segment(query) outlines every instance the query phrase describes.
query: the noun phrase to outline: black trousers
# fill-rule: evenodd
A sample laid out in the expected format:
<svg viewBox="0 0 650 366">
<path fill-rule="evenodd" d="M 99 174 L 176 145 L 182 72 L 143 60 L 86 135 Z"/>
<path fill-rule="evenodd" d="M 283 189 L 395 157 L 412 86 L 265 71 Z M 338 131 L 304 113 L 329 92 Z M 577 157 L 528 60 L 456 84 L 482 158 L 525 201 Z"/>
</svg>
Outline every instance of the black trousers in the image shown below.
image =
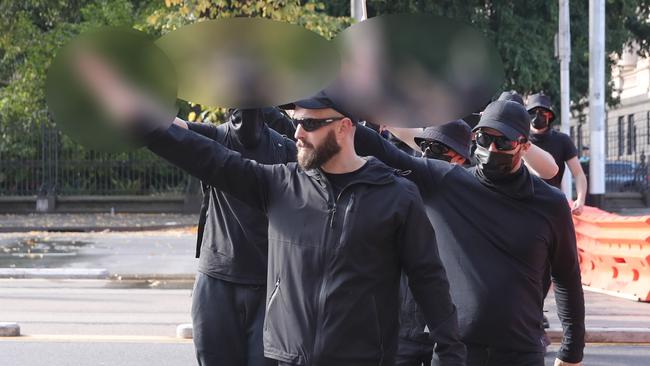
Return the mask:
<svg viewBox="0 0 650 366">
<path fill-rule="evenodd" d="M 433 350 L 434 346 L 430 344 L 423 343 L 400 337 L 399 338 L 395 366 L 430 366 L 432 363 Z"/>
<path fill-rule="evenodd" d="M 196 278 L 193 291 L 192 308 L 193 338 L 196 351 L 196 355 L 199 366 L 276 366 L 277 362 L 263 357 L 263 340 L 262 336 L 265 311 L 265 298 L 266 290 L 264 285 L 255 286 L 237 284 L 221 280 L 199 273 Z"/>
<path fill-rule="evenodd" d="M 467 345 L 467 366 L 544 366 L 544 353 L 540 352 L 523 352 L 504 350 L 500 350 L 478 345 Z"/>
</svg>

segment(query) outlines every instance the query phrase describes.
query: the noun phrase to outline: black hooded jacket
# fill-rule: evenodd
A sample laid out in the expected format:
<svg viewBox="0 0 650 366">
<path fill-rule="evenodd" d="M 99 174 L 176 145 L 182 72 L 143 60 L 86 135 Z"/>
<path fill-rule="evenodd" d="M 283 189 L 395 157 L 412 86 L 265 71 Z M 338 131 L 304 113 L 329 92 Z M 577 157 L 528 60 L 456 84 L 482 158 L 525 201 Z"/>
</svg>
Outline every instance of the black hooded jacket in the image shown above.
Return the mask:
<svg viewBox="0 0 650 366">
<path fill-rule="evenodd" d="M 408 273 L 410 287 L 423 312 L 432 333 L 442 350 L 439 354 L 444 365 L 464 365 L 464 347 L 458 338 L 456 312 L 449 295 L 448 283 L 435 244 L 435 234 L 426 216 L 417 188 L 397 172 L 375 159 L 368 159 L 365 167 L 335 198 L 326 176 L 319 170 L 304 171 L 295 163 L 284 165 L 264 165 L 248 159 L 197 133 L 173 125 L 149 136 L 149 149 L 210 185 L 266 213 L 268 217 L 269 258 L 264 345 L 266 357 L 297 365 L 368 366 L 393 365 L 397 341 L 400 272 Z"/>
<path fill-rule="evenodd" d="M 266 285 L 266 276 L 268 237 L 268 221 L 264 212 L 253 208 L 234 197 L 202 182 L 204 197 L 199 219 L 196 256 L 200 258 L 198 270 L 208 276 L 235 283 L 259 285 Z M 296 148 L 294 143 L 267 127 L 263 119 L 264 115 L 258 109 L 234 111 L 226 123 L 217 126 L 205 123 L 188 123 L 189 129 L 213 140 L 232 150 L 239 152 L 243 157 L 267 164 L 284 164 L 296 160 Z"/>
<path fill-rule="evenodd" d="M 564 194 L 522 168 L 515 182 L 488 182 L 475 168 L 467 169 L 438 160 L 412 157 L 404 153 L 369 129 L 359 126 L 355 135 L 355 148 L 360 155 L 372 155 L 394 168 L 412 171 L 406 177 L 416 183 L 422 196 L 428 216 L 435 229 L 440 255 L 447 270 L 453 301 L 458 307 L 460 332 L 464 342 L 505 350 L 524 352 L 544 352 L 541 340 L 544 334 L 542 319 L 544 295 L 543 286 L 549 270 L 554 284 L 559 317 L 564 329 L 564 336 L 558 357 L 565 361 L 575 363 L 582 360 L 584 345 L 584 302 L 573 222 L 568 204 Z M 415 340 L 421 339 L 423 325 L 416 317 L 416 312 L 402 312 L 405 324 L 411 324 L 419 328 L 401 330 L 402 336 Z"/>
</svg>

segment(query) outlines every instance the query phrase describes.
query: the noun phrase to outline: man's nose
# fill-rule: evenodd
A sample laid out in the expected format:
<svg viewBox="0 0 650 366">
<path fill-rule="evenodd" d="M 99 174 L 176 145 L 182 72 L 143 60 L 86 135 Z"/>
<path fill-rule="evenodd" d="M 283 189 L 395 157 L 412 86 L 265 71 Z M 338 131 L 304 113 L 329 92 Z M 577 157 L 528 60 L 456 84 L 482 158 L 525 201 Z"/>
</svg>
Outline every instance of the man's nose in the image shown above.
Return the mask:
<svg viewBox="0 0 650 366">
<path fill-rule="evenodd" d="M 295 140 L 297 140 L 301 137 L 304 137 L 305 131 L 302 126 L 301 124 L 297 124 L 297 126 L 294 135 Z"/>
<path fill-rule="evenodd" d="M 495 152 L 498 151 L 498 150 L 494 142 L 492 142 L 489 147 L 489 151 L 491 152 Z"/>
</svg>

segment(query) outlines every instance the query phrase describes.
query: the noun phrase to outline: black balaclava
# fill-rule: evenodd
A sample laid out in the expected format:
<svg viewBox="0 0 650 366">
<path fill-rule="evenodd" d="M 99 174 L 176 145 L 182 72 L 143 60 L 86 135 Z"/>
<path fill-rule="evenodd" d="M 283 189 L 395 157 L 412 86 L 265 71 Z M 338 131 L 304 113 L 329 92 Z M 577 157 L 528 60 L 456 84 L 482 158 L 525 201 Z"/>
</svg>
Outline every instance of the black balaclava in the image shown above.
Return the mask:
<svg viewBox="0 0 650 366">
<path fill-rule="evenodd" d="M 532 118 L 531 123 L 534 128 L 538 130 L 542 130 L 548 127 L 549 125 L 549 121 L 542 109 L 538 108 L 534 117 Z"/>
<path fill-rule="evenodd" d="M 236 109 L 229 111 L 231 114 L 229 120 L 237 138 L 242 145 L 246 148 L 253 148 L 257 146 L 261 140 L 264 131 L 265 125 L 263 120 L 261 111 L 258 109 Z"/>
</svg>

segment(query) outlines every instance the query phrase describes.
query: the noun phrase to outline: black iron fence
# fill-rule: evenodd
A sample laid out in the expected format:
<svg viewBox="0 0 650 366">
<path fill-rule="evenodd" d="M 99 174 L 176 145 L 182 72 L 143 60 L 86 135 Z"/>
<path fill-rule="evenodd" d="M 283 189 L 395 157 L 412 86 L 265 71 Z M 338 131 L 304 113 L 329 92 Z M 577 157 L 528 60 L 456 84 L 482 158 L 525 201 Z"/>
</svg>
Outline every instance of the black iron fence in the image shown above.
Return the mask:
<svg viewBox="0 0 650 366">
<path fill-rule="evenodd" d="M 648 165 L 647 156 L 650 152 L 650 111 L 634 112 L 626 112 L 622 109 L 609 111 L 605 126 L 605 178 L 606 192 L 623 192 L 627 191 L 642 192 L 650 190 L 650 172 Z M 586 115 L 579 119 L 577 124 L 571 127 L 571 136 L 575 143 L 581 156 L 581 161 L 588 174 L 588 162 L 590 153 L 589 142 L 589 128 Z"/>
<path fill-rule="evenodd" d="M 0 196 L 31 196 L 40 194 L 73 195 L 165 195 L 185 192 L 190 178 L 186 173 L 164 161 L 145 149 L 124 153 L 106 153 L 89 150 L 71 140 L 52 125 L 17 125 L 0 126 Z"/>
</svg>

